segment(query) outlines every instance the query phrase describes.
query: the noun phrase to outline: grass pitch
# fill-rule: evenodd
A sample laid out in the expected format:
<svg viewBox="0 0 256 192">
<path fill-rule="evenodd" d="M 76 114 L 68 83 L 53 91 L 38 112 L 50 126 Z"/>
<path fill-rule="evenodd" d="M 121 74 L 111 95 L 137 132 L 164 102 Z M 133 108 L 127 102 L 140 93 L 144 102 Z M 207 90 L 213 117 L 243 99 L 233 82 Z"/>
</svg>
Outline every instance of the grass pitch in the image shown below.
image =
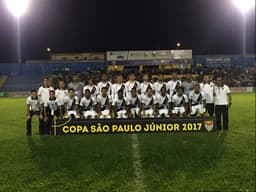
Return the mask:
<svg viewBox="0 0 256 192">
<path fill-rule="evenodd" d="M 46 136 L 40 137 L 34 120 L 33 136 L 29 139 L 25 135 L 25 99 L 0 98 L 0 192 L 73 192 L 131 192 L 137 190 L 133 168 L 132 143 L 131 135 L 101 135 L 79 136 Z M 233 105 L 230 111 L 230 130 L 226 132 L 206 133 L 183 133 L 161 134 L 139 134 L 138 138 L 144 185 L 147 192 L 238 192 L 255 192 L 255 94 L 233 94 Z"/>
</svg>

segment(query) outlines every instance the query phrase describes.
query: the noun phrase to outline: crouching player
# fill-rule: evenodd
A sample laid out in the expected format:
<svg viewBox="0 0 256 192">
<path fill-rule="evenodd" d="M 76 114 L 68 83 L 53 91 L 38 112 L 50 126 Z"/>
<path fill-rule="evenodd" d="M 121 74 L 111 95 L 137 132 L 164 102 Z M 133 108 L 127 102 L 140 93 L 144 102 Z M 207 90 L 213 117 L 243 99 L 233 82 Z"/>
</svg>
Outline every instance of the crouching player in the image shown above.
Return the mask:
<svg viewBox="0 0 256 192">
<path fill-rule="evenodd" d="M 76 119 L 80 118 L 80 115 L 78 109 L 79 104 L 79 100 L 77 96 L 75 96 L 75 92 L 73 88 L 72 88 L 68 90 L 68 95 L 65 100 L 65 111 L 66 109 L 65 114 L 65 118 L 72 117 L 72 118 L 76 118 Z"/>
<path fill-rule="evenodd" d="M 43 115 L 43 110 L 41 106 L 41 102 L 40 102 L 38 97 L 37 95 L 37 91 L 35 90 L 31 90 L 31 96 L 28 97 L 26 102 L 27 106 L 27 120 L 26 124 L 27 130 L 27 136 L 31 136 L 32 128 L 31 124 L 32 118 L 35 115 L 37 115 L 39 119 L 39 133 L 40 135 L 44 134 L 44 130 Z"/>
<path fill-rule="evenodd" d="M 188 106 L 189 103 L 188 100 L 187 96 L 184 94 L 183 93 L 183 88 L 181 87 L 177 87 L 177 93 L 172 96 L 171 98 L 170 105 L 169 110 L 170 108 L 170 114 L 175 117 L 181 115 L 184 117 L 187 116 Z"/>
<path fill-rule="evenodd" d="M 140 113 L 141 117 L 145 118 L 147 117 L 151 118 L 159 116 L 158 115 L 156 108 L 156 100 L 154 94 L 153 96 L 153 91 L 151 87 L 148 87 L 146 93 L 146 95 L 142 95 L 141 98 L 141 104 Z"/>
<path fill-rule="evenodd" d="M 123 91 L 124 90 L 120 89 L 117 94 L 118 94 L 116 99 L 115 97 L 113 100 L 112 106 L 114 111 L 114 114 L 117 119 L 118 118 L 127 118 L 127 101 L 124 97 Z"/>
<path fill-rule="evenodd" d="M 206 99 L 204 93 L 200 91 L 200 85 L 195 83 L 194 90 L 190 91 L 189 94 L 190 111 L 190 113 L 191 116 L 196 116 L 198 112 L 199 113 L 202 117 L 205 116 L 206 108 Z"/>
<path fill-rule="evenodd" d="M 136 88 L 135 87 L 131 89 L 131 95 L 126 97 L 127 101 L 128 109 L 128 117 L 131 118 L 133 117 L 134 118 L 139 116 L 140 106 L 140 97 L 138 96 Z"/>
<path fill-rule="evenodd" d="M 96 101 L 97 105 L 97 109 L 98 117 L 102 119 L 105 118 L 111 118 L 112 109 L 111 106 L 112 101 L 111 97 L 107 95 L 108 93 L 108 88 L 106 87 L 104 87 L 101 89 L 101 93 L 97 96 Z"/>
<path fill-rule="evenodd" d="M 160 94 L 156 94 L 156 101 L 157 105 L 156 109 L 158 114 L 158 117 L 167 117 L 165 118 L 169 117 L 169 111 L 168 107 L 169 103 L 169 95 L 167 93 L 166 87 L 167 86 L 163 85 L 160 90 Z"/>
<path fill-rule="evenodd" d="M 51 127 L 53 123 L 54 117 L 61 118 L 63 118 L 63 114 L 61 108 L 61 102 L 57 99 L 56 99 L 55 95 L 55 91 L 51 90 L 49 94 L 50 94 L 49 98 L 44 104 L 44 110 L 45 132 L 47 134 L 51 134 L 52 132 L 52 131 Z"/>
<path fill-rule="evenodd" d="M 91 96 L 91 91 L 89 89 L 85 89 L 84 96 L 81 100 L 80 103 L 81 114 L 83 114 L 83 117 L 86 119 L 91 118 L 93 119 L 97 117 L 97 112 L 96 114 L 95 107 L 96 103 L 95 98 Z"/>
</svg>

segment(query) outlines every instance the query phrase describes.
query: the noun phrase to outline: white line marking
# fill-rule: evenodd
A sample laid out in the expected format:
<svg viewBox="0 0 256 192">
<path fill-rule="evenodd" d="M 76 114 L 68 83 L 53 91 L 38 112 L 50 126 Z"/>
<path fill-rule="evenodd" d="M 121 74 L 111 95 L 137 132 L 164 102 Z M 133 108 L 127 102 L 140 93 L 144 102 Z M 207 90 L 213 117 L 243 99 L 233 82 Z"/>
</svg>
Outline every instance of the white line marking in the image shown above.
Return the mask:
<svg viewBox="0 0 256 192">
<path fill-rule="evenodd" d="M 141 157 L 140 159 L 139 146 L 138 138 L 137 134 L 132 134 L 132 139 L 133 157 L 133 164 L 135 179 L 135 192 L 143 192 L 145 191 L 144 178 L 142 170 Z"/>
</svg>

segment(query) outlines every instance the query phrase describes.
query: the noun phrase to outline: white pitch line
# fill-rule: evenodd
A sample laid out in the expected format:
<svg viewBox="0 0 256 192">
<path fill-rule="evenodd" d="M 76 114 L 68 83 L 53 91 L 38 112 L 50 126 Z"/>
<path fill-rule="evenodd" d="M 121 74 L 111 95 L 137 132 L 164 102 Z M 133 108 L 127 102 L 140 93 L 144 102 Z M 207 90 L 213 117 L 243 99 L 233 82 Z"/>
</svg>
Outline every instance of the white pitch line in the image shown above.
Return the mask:
<svg viewBox="0 0 256 192">
<path fill-rule="evenodd" d="M 132 140 L 133 158 L 133 166 L 135 178 L 135 192 L 145 192 L 144 177 L 142 170 L 141 157 L 140 159 L 139 145 L 138 138 L 137 134 L 132 134 Z"/>
</svg>

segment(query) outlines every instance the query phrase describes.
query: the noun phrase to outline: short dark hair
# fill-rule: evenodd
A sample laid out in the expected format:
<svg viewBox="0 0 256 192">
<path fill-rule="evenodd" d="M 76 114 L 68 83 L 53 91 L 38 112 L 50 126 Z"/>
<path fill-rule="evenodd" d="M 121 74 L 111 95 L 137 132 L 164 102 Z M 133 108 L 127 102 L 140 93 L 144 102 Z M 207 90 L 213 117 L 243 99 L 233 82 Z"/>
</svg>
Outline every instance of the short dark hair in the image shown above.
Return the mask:
<svg viewBox="0 0 256 192">
<path fill-rule="evenodd" d="M 54 93 L 55 95 L 55 91 L 53 90 L 48 91 L 51 93 Z"/>
<path fill-rule="evenodd" d="M 73 92 L 76 91 L 72 88 L 71 87 L 68 91 L 68 92 L 73 91 Z"/>
<path fill-rule="evenodd" d="M 31 92 L 31 93 L 36 92 L 38 91 L 36 89 L 32 89 Z"/>
<path fill-rule="evenodd" d="M 104 86 L 104 88 L 103 86 L 101 90 L 107 89 L 105 90 L 109 89 L 108 88 Z"/>
<path fill-rule="evenodd" d="M 45 80 L 49 80 L 49 79 L 46 75 L 45 78 L 44 76 L 42 80 L 44 81 Z"/>
</svg>

